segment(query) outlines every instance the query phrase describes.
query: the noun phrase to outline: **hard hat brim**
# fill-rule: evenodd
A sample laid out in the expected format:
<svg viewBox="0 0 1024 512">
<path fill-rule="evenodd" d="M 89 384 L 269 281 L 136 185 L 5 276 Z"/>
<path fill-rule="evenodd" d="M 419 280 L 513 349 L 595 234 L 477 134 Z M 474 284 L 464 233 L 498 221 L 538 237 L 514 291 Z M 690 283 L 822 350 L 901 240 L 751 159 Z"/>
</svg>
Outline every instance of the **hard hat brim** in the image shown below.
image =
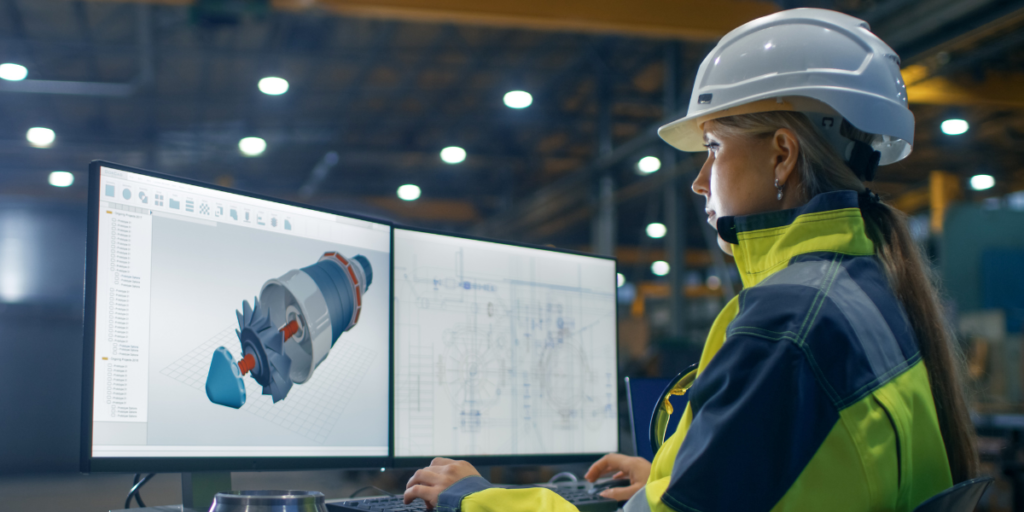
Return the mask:
<svg viewBox="0 0 1024 512">
<path fill-rule="evenodd" d="M 704 111 L 699 114 L 685 117 L 667 124 L 658 129 L 659 136 L 667 143 L 680 150 L 690 152 L 700 152 L 705 150 L 704 143 L 704 126 L 706 122 L 716 119 L 739 115 L 775 111 L 795 111 L 793 104 L 781 98 L 768 98 L 750 102 L 741 102 L 736 105 L 724 105 L 720 108 L 709 111 Z"/>
</svg>

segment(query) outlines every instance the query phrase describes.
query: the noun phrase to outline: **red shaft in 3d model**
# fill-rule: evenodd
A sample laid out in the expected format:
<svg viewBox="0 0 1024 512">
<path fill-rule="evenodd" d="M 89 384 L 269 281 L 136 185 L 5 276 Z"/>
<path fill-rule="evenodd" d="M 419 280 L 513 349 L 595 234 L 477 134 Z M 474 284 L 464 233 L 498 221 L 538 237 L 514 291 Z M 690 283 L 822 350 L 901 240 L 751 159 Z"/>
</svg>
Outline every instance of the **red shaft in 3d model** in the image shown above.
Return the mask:
<svg viewBox="0 0 1024 512">
<path fill-rule="evenodd" d="M 293 320 L 280 329 L 283 335 L 283 341 L 286 341 L 294 335 L 298 331 L 299 327 L 297 320 Z"/>
<path fill-rule="evenodd" d="M 238 365 L 242 375 L 246 375 L 249 371 L 255 368 L 256 362 L 254 356 L 251 354 L 246 354 L 238 363 Z"/>
</svg>

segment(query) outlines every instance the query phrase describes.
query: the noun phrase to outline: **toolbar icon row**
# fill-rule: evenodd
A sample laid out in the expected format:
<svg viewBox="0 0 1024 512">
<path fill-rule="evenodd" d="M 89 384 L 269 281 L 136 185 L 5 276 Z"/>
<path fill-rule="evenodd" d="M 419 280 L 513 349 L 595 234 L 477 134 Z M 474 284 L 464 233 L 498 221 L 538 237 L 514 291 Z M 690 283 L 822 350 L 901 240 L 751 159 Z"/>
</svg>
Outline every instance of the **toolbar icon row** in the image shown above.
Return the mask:
<svg viewBox="0 0 1024 512">
<path fill-rule="evenodd" d="M 224 216 L 224 206 L 217 204 L 212 207 L 206 200 L 199 199 L 198 205 L 195 199 L 188 197 L 184 199 L 184 208 L 182 208 L 182 200 L 172 196 L 166 197 L 163 191 L 152 192 L 153 206 L 163 207 L 166 199 L 167 208 L 174 210 L 183 210 L 188 213 L 196 213 L 207 216 L 212 215 L 218 218 Z M 265 226 L 269 223 L 270 227 L 276 228 L 280 225 L 287 231 L 292 231 L 292 222 L 288 219 L 279 220 L 275 214 L 270 214 L 269 220 L 264 212 L 255 212 L 255 224 Z M 135 193 L 128 187 L 121 187 L 121 197 L 128 202 L 134 198 L 143 204 L 149 204 L 151 196 L 144 190 L 140 190 Z M 250 223 L 250 211 L 243 211 L 240 219 L 239 208 L 230 205 L 227 215 L 236 222 Z M 104 195 L 112 198 L 116 197 L 117 187 L 113 184 L 105 184 L 104 189 Z"/>
</svg>

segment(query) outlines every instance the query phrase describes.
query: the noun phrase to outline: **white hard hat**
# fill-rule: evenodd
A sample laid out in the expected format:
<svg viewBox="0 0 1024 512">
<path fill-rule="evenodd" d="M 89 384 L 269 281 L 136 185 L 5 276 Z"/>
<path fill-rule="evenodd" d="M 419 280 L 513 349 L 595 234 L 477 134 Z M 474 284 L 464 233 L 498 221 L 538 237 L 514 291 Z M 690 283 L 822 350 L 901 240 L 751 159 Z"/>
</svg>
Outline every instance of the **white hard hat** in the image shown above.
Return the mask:
<svg viewBox="0 0 1024 512">
<path fill-rule="evenodd" d="M 854 17 L 825 9 L 801 8 L 779 12 L 747 23 L 729 32 L 703 61 L 698 70 L 686 117 L 660 127 L 659 134 L 666 142 L 683 151 L 703 151 L 703 124 L 710 120 L 734 115 L 783 110 L 820 114 L 811 118 L 820 120 L 820 115 L 839 116 L 861 131 L 874 135 L 870 145 L 862 144 L 882 166 L 898 161 L 911 154 L 915 120 L 908 107 L 906 87 L 900 73 L 899 58 L 892 49 L 871 32 L 867 23 Z M 851 141 L 844 154 L 848 160 L 854 147 Z M 830 119 L 837 131 L 842 119 Z M 835 134 L 824 133 L 835 146 Z"/>
</svg>

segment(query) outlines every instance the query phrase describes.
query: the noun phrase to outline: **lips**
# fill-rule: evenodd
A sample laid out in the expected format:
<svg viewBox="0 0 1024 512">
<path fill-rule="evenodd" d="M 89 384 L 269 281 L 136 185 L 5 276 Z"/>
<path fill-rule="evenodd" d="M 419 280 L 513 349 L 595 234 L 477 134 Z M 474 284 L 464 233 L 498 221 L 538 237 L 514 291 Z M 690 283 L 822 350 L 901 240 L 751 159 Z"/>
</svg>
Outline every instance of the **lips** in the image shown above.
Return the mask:
<svg viewBox="0 0 1024 512">
<path fill-rule="evenodd" d="M 707 221 L 711 226 L 717 229 L 717 223 L 716 225 L 717 216 L 714 210 L 704 209 L 708 216 Z"/>
</svg>

